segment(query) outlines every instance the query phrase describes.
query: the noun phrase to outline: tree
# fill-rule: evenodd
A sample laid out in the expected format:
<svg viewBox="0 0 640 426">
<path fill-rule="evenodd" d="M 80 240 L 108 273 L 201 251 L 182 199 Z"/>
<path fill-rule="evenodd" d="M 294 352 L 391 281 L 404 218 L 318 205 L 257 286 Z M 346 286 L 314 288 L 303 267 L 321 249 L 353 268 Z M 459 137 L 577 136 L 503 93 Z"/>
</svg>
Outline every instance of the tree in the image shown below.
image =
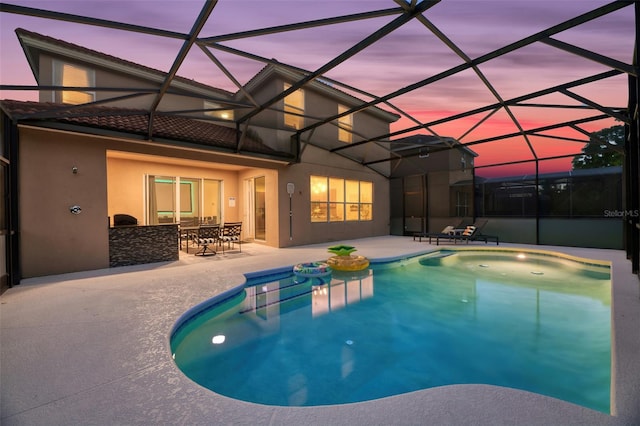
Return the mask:
<svg viewBox="0 0 640 426">
<path fill-rule="evenodd" d="M 591 133 L 590 139 L 589 143 L 584 146 L 581 154 L 575 156 L 572 161 L 573 170 L 580 169 L 597 168 L 613 166 L 622 166 L 624 159 L 624 154 L 625 132 L 623 125 L 617 125 Z"/>
</svg>

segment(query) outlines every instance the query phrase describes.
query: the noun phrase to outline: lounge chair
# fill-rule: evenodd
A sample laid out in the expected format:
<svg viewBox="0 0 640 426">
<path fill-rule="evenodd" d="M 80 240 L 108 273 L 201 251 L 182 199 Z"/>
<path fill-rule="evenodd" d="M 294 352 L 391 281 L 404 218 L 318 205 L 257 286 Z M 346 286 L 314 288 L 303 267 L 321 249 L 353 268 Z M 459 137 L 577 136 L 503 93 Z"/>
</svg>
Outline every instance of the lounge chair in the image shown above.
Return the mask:
<svg viewBox="0 0 640 426">
<path fill-rule="evenodd" d="M 440 232 L 425 232 L 413 233 L 413 238 L 414 242 L 418 237 L 418 241 L 421 242 L 422 238 L 428 238 L 430 244 L 433 238 L 437 239 L 436 240 L 436 244 L 439 244 L 439 240 L 442 238 L 448 238 L 449 240 L 462 230 L 464 230 L 463 221 L 461 223 L 455 226 L 451 225 L 447 226 Z"/>
<path fill-rule="evenodd" d="M 471 241 L 484 241 L 486 245 L 490 240 L 495 241 L 498 246 L 499 244 L 499 237 L 492 235 L 487 235 L 482 232 L 482 230 L 485 226 L 489 220 L 481 219 L 476 221 L 473 225 L 467 226 L 463 232 L 459 235 L 453 236 L 454 244 L 457 240 L 466 241 L 467 245 Z"/>
</svg>

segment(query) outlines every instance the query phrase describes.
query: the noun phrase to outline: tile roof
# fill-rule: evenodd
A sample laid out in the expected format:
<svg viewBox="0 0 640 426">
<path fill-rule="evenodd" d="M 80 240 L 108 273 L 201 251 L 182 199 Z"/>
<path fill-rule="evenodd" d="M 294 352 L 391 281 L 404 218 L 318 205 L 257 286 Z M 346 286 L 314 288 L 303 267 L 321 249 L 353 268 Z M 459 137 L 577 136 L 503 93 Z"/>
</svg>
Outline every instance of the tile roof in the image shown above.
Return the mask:
<svg viewBox="0 0 640 426">
<path fill-rule="evenodd" d="M 149 115 L 147 111 L 141 110 L 100 106 L 73 106 L 50 103 L 7 100 L 1 100 L 0 108 L 15 121 L 22 123 L 30 123 L 35 124 L 45 122 L 66 124 L 75 126 L 74 130 L 82 132 L 82 128 L 88 129 L 96 129 L 146 137 L 148 133 Z M 207 147 L 236 152 L 236 137 L 237 133 L 235 129 L 188 117 L 157 113 L 154 118 L 152 140 L 167 140 L 173 142 L 185 142 Z M 274 150 L 263 143 L 247 135 L 242 146 L 241 152 L 254 153 L 283 157 L 291 159 L 291 155 Z"/>
</svg>

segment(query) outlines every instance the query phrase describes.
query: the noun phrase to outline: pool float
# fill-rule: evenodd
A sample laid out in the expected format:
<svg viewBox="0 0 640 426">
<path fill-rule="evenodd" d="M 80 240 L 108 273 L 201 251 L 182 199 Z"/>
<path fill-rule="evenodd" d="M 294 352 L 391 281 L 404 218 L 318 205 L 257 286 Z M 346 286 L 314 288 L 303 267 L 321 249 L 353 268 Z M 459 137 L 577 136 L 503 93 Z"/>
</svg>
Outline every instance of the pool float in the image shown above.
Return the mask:
<svg viewBox="0 0 640 426">
<path fill-rule="evenodd" d="M 360 280 L 371 276 L 372 272 L 369 268 L 363 268 L 365 269 L 351 271 L 347 270 L 339 270 L 333 269 L 332 274 L 332 279 L 347 281 Z"/>
<path fill-rule="evenodd" d="M 327 264 L 333 269 L 337 271 L 359 271 L 367 268 L 370 262 L 366 257 L 358 255 L 352 255 L 351 253 L 357 250 L 353 246 L 339 245 L 328 248 L 329 252 L 336 254 L 327 260 Z"/>
<path fill-rule="evenodd" d="M 307 263 L 301 263 L 294 266 L 293 269 L 294 274 L 304 277 L 322 277 L 331 274 L 332 270 L 328 264 L 324 262 L 309 262 Z"/>
<path fill-rule="evenodd" d="M 347 256 L 332 256 L 327 260 L 327 264 L 333 269 L 340 271 L 359 271 L 365 269 L 369 266 L 369 260 L 363 256 L 358 256 L 351 255 Z"/>
</svg>

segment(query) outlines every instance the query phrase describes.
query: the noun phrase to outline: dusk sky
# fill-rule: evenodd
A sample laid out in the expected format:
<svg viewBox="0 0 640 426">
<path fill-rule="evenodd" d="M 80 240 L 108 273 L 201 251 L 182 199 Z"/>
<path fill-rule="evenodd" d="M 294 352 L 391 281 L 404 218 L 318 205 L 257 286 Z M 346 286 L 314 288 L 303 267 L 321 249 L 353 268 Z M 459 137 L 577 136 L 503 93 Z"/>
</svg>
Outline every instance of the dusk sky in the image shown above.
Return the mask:
<svg viewBox="0 0 640 426">
<path fill-rule="evenodd" d="M 539 0 L 533 1 L 441 0 L 422 15 L 470 58 L 478 57 L 608 3 L 601 0 Z M 414 19 L 328 72 L 325 76 L 378 96 L 382 96 L 461 64 L 463 60 L 421 23 Z M 4 85 L 35 85 L 35 81 L 15 34 L 15 28 L 22 28 L 165 71 L 169 69 L 183 41 L 99 27 L 0 12 L 0 82 Z M 354 1 L 322 0 L 219 0 L 199 38 L 343 15 L 398 7 L 392 0 Z M 541 43 L 535 43 L 480 65 L 480 70 L 504 100 L 609 70 L 605 66 Z M 315 70 L 397 17 L 393 15 L 383 17 L 225 42 L 220 44 L 309 70 Z M 29 1 L 21 0 L 6 3 L 165 29 L 182 33 L 189 32 L 203 5 L 204 1 L 114 0 Z M 473 70 L 469 69 L 393 99 L 392 103 L 421 122 L 427 122 L 498 102 Z M 552 36 L 557 39 L 630 64 L 632 59 L 634 30 L 633 5 Z M 430 128 L 439 135 L 459 138 L 463 143 L 477 141 L 495 135 L 517 132 L 517 127 L 502 108 L 471 132 L 466 134 L 486 113 Z M 236 92 L 235 86 L 198 47 L 194 46 L 177 75 Z M 620 75 L 571 91 L 607 107 L 626 107 L 628 99 L 627 76 Z M 599 111 L 514 107 L 512 111 L 524 129 L 531 129 L 567 120 L 599 115 Z M 473 146 L 479 155 L 476 166 L 533 158 L 522 137 Z M 263 63 L 213 49 L 215 56 L 243 84 L 263 67 Z M 534 136 L 530 139 L 539 158 L 580 152 L 581 143 Z M 580 101 L 559 94 L 528 101 L 538 103 L 580 105 Z M 0 99 L 37 100 L 37 92 L 5 91 L 0 92 Z M 583 130 L 593 131 L 618 124 L 612 118 L 582 125 Z M 544 133 L 553 136 L 564 136 L 586 140 L 585 136 L 577 131 L 564 129 Z M 570 168 L 569 158 L 545 167 L 549 171 Z M 403 118 L 392 126 L 392 131 L 415 126 L 409 119 Z M 518 166 L 526 174 L 532 166 Z"/>
</svg>

